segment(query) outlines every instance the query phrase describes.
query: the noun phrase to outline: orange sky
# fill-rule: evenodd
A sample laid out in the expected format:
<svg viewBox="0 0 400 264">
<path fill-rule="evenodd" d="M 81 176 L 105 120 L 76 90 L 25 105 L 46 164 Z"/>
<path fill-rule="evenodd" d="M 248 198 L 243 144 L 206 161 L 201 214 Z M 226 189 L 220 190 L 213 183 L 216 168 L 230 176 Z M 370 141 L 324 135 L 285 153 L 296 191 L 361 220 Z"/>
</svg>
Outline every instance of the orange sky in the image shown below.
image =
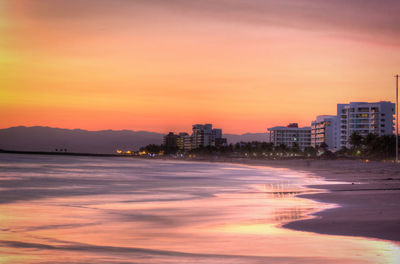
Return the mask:
<svg viewBox="0 0 400 264">
<path fill-rule="evenodd" d="M 369 101 L 394 100 L 394 74 L 400 71 L 400 3 L 396 1 L 383 1 L 339 0 L 335 1 L 287 0 L 278 1 L 266 0 L 212 0 L 195 1 L 173 0 L 168 1 L 156 0 L 94 0 L 78 1 L 44 0 L 38 1 L 4 0 L 0 4 L 0 127 L 44 125 L 63 128 L 148 130 L 160 132 L 190 130 L 191 124 L 209 122 L 229 133 L 264 132 L 267 127 L 295 122 L 307 126 L 315 116 L 321 114 L 336 114 L 336 104 L 352 101 Z"/>
</svg>

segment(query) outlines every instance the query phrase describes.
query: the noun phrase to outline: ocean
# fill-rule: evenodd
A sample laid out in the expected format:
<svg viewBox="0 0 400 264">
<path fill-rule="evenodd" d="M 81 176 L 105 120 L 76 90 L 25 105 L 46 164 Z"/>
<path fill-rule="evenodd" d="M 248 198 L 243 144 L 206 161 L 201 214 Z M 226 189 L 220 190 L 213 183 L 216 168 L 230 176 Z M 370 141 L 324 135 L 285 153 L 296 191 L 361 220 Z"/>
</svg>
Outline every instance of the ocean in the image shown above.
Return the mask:
<svg viewBox="0 0 400 264">
<path fill-rule="evenodd" d="M 282 263 L 400 263 L 399 245 L 388 241 L 358 237 L 336 236 L 290 230 L 282 227 L 286 223 L 313 217 L 312 213 L 337 206 L 297 197 L 298 194 L 322 192 L 306 186 L 329 184 L 316 175 L 306 172 L 284 169 L 223 163 L 152 160 L 133 158 L 0 154 L 0 263 L 53 263 L 115 263 L 124 264 L 133 263 Z"/>
</svg>

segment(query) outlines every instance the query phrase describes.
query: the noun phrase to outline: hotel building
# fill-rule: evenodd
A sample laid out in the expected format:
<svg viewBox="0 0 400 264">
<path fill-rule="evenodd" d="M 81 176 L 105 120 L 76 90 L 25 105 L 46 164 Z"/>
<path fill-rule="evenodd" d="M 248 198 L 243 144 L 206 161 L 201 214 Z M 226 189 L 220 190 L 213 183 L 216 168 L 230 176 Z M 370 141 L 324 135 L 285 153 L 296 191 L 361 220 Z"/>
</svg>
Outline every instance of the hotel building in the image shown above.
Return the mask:
<svg viewBox="0 0 400 264">
<path fill-rule="evenodd" d="M 212 128 L 212 124 L 196 124 L 192 126 L 192 149 L 198 148 L 201 147 L 212 146 L 219 147 L 227 144 L 226 138 L 222 138 L 222 129 L 214 129 Z"/>
<path fill-rule="evenodd" d="M 186 138 L 190 138 L 189 134 L 184 132 L 181 133 L 180 132 L 177 138 L 177 146 L 179 150 L 184 150 L 185 148 L 185 140 Z"/>
<path fill-rule="evenodd" d="M 304 150 L 304 148 L 311 146 L 311 127 L 303 127 L 299 128 L 297 123 L 292 123 L 287 126 L 279 126 L 268 128 L 270 140 L 271 144 L 272 143 L 276 146 L 284 145 L 288 147 L 293 147 L 296 142 L 300 149 Z"/>
<path fill-rule="evenodd" d="M 178 142 L 179 136 L 173 133 L 174 132 L 168 132 L 170 133 L 165 136 L 164 135 L 163 142 L 164 147 L 165 145 L 166 150 L 173 150 L 177 148 L 178 146 Z"/>
<path fill-rule="evenodd" d="M 385 135 L 393 135 L 393 116 L 395 113 L 395 104 L 385 101 L 373 103 L 361 102 L 351 102 L 348 104 L 338 104 L 337 107 L 338 129 L 337 138 L 338 149 L 345 147 L 350 147 L 349 140 L 352 133 L 357 133 L 360 135 L 365 136 L 370 133 L 380 136 Z"/>
<path fill-rule="evenodd" d="M 193 148 L 197 148 L 211 145 L 212 135 L 212 124 L 203 124 L 205 125 L 200 124 L 196 124 L 192 126 L 192 128 Z"/>
<path fill-rule="evenodd" d="M 192 135 L 182 132 L 184 133 L 175 134 L 171 132 L 168 135 L 164 136 L 164 140 L 163 142 L 167 150 L 171 150 L 175 149 L 188 151 L 194 149 L 202 147 L 213 146 L 217 147 L 226 146 L 227 142 L 226 138 L 222 138 L 222 129 L 213 129 L 211 124 L 196 124 L 192 126 Z"/>
<path fill-rule="evenodd" d="M 337 138 L 338 128 L 337 124 L 338 118 L 334 115 L 321 115 L 316 117 L 316 120 L 312 121 L 311 126 L 311 147 L 319 147 L 323 143 L 327 144 L 329 150 L 335 151 L 338 150 L 338 143 Z"/>
</svg>

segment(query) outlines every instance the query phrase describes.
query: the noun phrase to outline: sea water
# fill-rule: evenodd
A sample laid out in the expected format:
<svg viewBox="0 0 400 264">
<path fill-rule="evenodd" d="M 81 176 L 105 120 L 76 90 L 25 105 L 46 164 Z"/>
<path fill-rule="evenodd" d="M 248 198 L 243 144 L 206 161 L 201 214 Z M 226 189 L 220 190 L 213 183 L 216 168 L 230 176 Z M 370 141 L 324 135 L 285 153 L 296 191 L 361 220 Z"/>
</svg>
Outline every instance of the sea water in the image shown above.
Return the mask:
<svg viewBox="0 0 400 264">
<path fill-rule="evenodd" d="M 315 212 L 336 206 L 298 197 L 296 195 L 322 191 L 306 187 L 315 184 L 326 184 L 322 178 L 310 173 L 299 171 L 223 163 L 151 160 L 132 158 L 90 157 L 0 154 L 0 263 L 69 263 L 248 263 L 375 263 L 400 263 L 399 243 L 373 239 L 326 235 L 289 230 L 281 227 L 287 222 L 309 218 Z"/>
</svg>

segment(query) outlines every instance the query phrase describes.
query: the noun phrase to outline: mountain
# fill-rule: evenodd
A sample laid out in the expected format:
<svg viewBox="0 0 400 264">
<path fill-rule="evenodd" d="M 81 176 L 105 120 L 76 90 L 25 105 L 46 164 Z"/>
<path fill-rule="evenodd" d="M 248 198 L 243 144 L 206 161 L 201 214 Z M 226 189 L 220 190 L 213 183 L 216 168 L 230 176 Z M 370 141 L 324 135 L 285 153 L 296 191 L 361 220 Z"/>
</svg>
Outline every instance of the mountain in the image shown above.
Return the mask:
<svg viewBox="0 0 400 264">
<path fill-rule="evenodd" d="M 228 143 L 230 144 L 230 143 L 234 144 L 238 142 L 247 142 L 256 141 L 265 142 L 269 142 L 268 134 L 266 133 L 246 133 L 241 135 L 231 134 L 224 134 L 223 137 L 227 138 Z"/>
<path fill-rule="evenodd" d="M 137 150 L 141 147 L 151 144 L 161 144 L 164 134 L 146 131 L 114 130 L 90 131 L 78 129 L 64 129 L 38 126 L 30 127 L 19 126 L 5 129 L 0 129 L 0 149 L 26 151 L 54 151 L 57 149 L 67 149 L 68 152 L 87 153 L 105 153 L 103 154 L 114 153 L 117 149 L 126 150 Z M 228 134 L 222 135 L 227 138 L 228 143 L 234 143 L 242 141 L 267 141 L 267 133 L 247 133 L 242 135 Z"/>
<path fill-rule="evenodd" d="M 116 149 L 129 150 L 136 150 L 143 146 L 150 144 L 162 144 L 163 134 L 144 131 L 116 130 L 91 131 L 76 129 L 73 130 L 38 126 L 30 127 L 19 126 L 5 129 L 0 129 L 0 149 L 13 150 L 38 151 L 55 151 L 55 149 L 67 149 L 68 152 L 91 153 L 115 153 Z"/>
</svg>

